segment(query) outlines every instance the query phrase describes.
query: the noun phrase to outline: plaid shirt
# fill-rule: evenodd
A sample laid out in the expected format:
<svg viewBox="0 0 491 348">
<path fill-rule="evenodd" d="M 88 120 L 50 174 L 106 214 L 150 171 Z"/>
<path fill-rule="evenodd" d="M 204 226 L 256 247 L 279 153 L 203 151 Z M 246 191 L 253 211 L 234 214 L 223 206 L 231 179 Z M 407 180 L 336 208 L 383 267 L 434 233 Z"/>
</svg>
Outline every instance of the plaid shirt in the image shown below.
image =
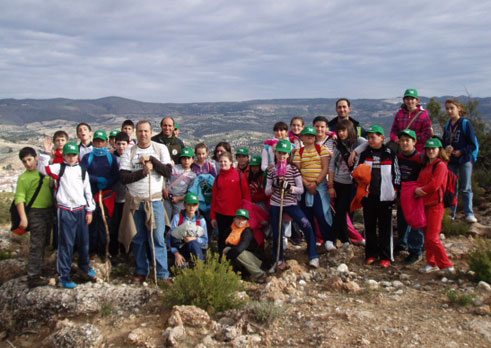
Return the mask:
<svg viewBox="0 0 491 348">
<path fill-rule="evenodd" d="M 392 126 L 390 138 L 392 141 L 396 141 L 398 138 L 398 133 L 406 128 L 410 122 L 418 113 L 418 112 L 422 111 L 418 118 L 413 122 L 410 129 L 414 130 L 416 134 L 417 138 L 417 143 L 415 147 L 418 151 L 422 151 L 427 140 L 433 136 L 432 123 L 429 116 L 427 111 L 423 109 L 421 105 L 418 105 L 418 108 L 410 114 L 406 108 L 401 108 L 396 115 Z"/>
</svg>

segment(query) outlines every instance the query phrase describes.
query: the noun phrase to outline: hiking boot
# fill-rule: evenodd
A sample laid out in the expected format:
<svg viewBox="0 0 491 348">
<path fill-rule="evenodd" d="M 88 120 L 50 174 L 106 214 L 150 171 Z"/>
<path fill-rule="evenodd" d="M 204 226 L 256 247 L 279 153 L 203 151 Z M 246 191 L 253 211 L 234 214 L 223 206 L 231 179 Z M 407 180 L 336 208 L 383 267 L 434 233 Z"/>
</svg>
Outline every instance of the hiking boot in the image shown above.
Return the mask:
<svg viewBox="0 0 491 348">
<path fill-rule="evenodd" d="M 376 259 L 373 257 L 368 257 L 370 258 L 366 259 L 365 264 L 368 265 L 373 265 L 371 264 L 375 263 Z"/>
<path fill-rule="evenodd" d="M 327 251 L 331 251 L 336 249 L 336 247 L 332 241 L 326 241 L 325 243 L 325 247 Z"/>
<path fill-rule="evenodd" d="M 145 281 L 146 277 L 145 275 L 135 275 L 132 280 L 135 283 L 141 284 Z"/>
<path fill-rule="evenodd" d="M 68 289 L 72 289 L 76 287 L 77 285 L 76 283 L 70 280 L 61 280 L 61 284 L 64 288 Z"/>
<path fill-rule="evenodd" d="M 379 263 L 382 268 L 386 268 L 390 267 L 391 263 L 389 260 L 381 260 L 380 263 Z"/>
<path fill-rule="evenodd" d="M 439 271 L 439 268 L 435 266 L 429 265 L 429 264 L 425 266 L 420 268 L 419 271 L 420 273 L 424 273 L 425 274 L 434 272 Z"/>
<path fill-rule="evenodd" d="M 35 278 L 32 278 L 28 279 L 28 288 L 31 289 L 41 286 L 47 286 L 49 283 L 49 281 L 41 278 L 39 277 Z"/>
<path fill-rule="evenodd" d="M 317 257 L 312 259 L 309 262 L 309 266 L 313 268 L 318 268 L 319 266 L 319 258 Z"/>
<path fill-rule="evenodd" d="M 404 264 L 408 266 L 413 265 L 421 261 L 422 259 L 422 255 L 416 254 L 409 254 L 404 261 Z"/>
</svg>

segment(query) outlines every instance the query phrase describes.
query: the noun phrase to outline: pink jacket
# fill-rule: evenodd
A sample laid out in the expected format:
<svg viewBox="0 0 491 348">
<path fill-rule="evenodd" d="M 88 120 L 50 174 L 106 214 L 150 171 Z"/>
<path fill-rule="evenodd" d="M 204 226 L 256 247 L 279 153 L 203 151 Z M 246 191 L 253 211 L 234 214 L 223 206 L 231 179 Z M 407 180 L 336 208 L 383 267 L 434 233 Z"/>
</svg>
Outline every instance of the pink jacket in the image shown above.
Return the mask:
<svg viewBox="0 0 491 348">
<path fill-rule="evenodd" d="M 417 188 L 421 186 L 418 182 L 414 181 L 410 181 L 408 182 L 402 182 L 401 187 L 401 196 L 400 198 L 402 210 L 405 218 L 408 225 L 416 229 L 422 228 L 426 226 L 426 218 L 424 208 L 424 198 L 414 198 L 414 192 Z"/>
</svg>

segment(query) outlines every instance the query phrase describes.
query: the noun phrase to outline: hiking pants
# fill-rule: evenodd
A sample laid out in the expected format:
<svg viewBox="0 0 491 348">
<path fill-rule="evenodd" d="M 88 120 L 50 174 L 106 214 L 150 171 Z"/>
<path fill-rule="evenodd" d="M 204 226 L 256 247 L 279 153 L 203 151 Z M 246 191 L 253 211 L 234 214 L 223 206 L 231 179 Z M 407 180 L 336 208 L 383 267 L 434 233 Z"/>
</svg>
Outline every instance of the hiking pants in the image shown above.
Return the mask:
<svg viewBox="0 0 491 348">
<path fill-rule="evenodd" d="M 436 205 L 425 207 L 425 212 L 427 220 L 427 225 L 424 229 L 424 241 L 426 252 L 426 258 L 429 265 L 438 267 L 441 269 L 447 268 L 452 266 L 444 247 L 440 239 L 440 234 L 442 226 L 442 222 L 444 213 L 444 207 L 442 202 Z"/>
<path fill-rule="evenodd" d="M 392 211 L 393 201 L 382 201 L 377 197 L 370 195 L 362 200 L 365 229 L 366 244 L 365 249 L 366 259 L 373 257 L 385 260 L 393 261 L 393 242 L 392 219 Z M 377 232 L 377 226 L 378 228 L 378 235 Z"/>
<path fill-rule="evenodd" d="M 29 250 L 27 271 L 28 277 L 34 279 L 40 277 L 46 247 L 49 243 L 53 219 L 53 207 L 48 208 L 31 208 L 28 214 L 28 225 L 30 233 L 30 245 Z"/>
</svg>

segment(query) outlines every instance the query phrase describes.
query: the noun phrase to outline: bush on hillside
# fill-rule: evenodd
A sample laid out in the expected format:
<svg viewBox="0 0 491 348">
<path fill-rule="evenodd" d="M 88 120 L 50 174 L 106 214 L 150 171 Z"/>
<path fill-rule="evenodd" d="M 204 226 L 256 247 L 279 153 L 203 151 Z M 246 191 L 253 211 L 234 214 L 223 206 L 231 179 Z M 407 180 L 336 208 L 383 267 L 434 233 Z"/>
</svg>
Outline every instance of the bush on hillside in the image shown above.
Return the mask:
<svg viewBox="0 0 491 348">
<path fill-rule="evenodd" d="M 477 239 L 475 244 L 475 248 L 469 255 L 470 262 L 469 263 L 470 269 L 475 272 L 476 279 L 481 280 L 488 283 L 491 283 L 491 240 L 482 238 Z"/>
</svg>

